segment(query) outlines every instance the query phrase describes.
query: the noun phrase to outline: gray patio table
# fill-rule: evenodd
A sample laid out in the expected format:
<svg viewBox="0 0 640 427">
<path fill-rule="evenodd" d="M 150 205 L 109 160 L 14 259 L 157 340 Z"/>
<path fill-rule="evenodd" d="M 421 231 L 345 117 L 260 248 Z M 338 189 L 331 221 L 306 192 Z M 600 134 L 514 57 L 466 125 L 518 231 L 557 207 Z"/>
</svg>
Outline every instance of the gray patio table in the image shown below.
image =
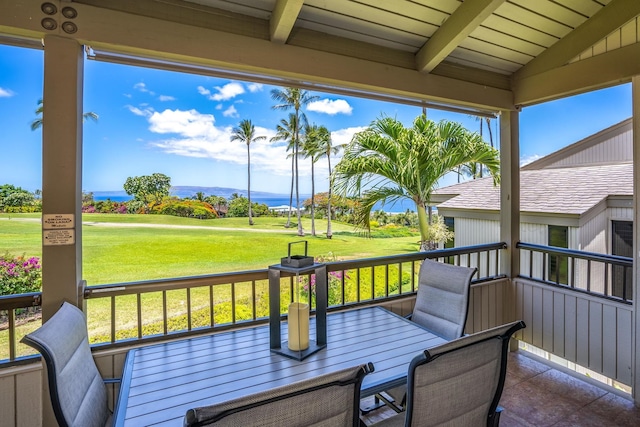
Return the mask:
<svg viewBox="0 0 640 427">
<path fill-rule="evenodd" d="M 421 351 L 447 341 L 403 318 L 378 306 L 332 313 L 327 316 L 327 347 L 301 361 L 272 353 L 269 347 L 269 330 L 268 325 L 235 330 L 163 343 L 129 350 L 126 358 L 119 395 L 114 414 L 115 426 L 181 426 L 183 416 L 189 408 L 208 405 L 366 362 L 373 362 L 376 371 L 365 377 L 361 390 L 363 398 L 406 382 L 406 375 L 410 360 Z M 286 323 L 282 329 L 286 337 Z"/>
</svg>

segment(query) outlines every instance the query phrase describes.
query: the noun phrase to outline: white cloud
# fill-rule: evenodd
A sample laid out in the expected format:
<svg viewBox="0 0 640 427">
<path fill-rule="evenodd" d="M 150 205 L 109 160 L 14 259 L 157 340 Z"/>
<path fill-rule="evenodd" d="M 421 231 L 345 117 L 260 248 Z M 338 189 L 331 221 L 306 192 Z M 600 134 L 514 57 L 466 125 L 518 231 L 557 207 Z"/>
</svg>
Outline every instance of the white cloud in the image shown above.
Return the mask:
<svg viewBox="0 0 640 427">
<path fill-rule="evenodd" d="M 239 115 L 235 107 L 235 106 L 232 105 L 223 112 L 223 116 L 226 117 L 231 117 L 235 118 L 239 117 Z"/>
<path fill-rule="evenodd" d="M 366 129 L 366 127 L 351 127 L 331 132 L 332 144 L 334 146 L 336 146 L 349 143 L 353 137 L 353 135 Z"/>
<path fill-rule="evenodd" d="M 159 100 L 164 102 L 165 101 L 174 101 L 176 98 L 172 96 L 166 95 L 160 95 L 158 98 Z"/>
<path fill-rule="evenodd" d="M 10 97 L 14 95 L 14 94 L 11 90 L 0 87 L 0 98 L 5 97 Z"/>
<path fill-rule="evenodd" d="M 133 88 L 139 91 L 144 93 L 148 93 L 153 96 L 155 96 L 155 93 L 147 88 L 145 83 L 141 82 L 134 84 Z"/>
<path fill-rule="evenodd" d="M 153 109 L 149 108 L 149 107 L 142 109 L 139 108 L 131 105 L 126 105 L 125 107 L 131 112 L 135 115 L 139 116 L 148 117 L 153 113 Z"/>
<path fill-rule="evenodd" d="M 263 90 L 263 85 L 259 83 L 251 83 L 247 85 L 248 90 L 252 93 L 258 92 Z"/>
<path fill-rule="evenodd" d="M 342 99 L 333 100 L 325 99 L 312 102 L 307 106 L 307 110 L 332 115 L 341 114 L 345 114 L 350 115 L 352 112 L 352 108 L 347 101 Z"/>
<path fill-rule="evenodd" d="M 150 132 L 165 135 L 172 137 L 151 142 L 150 145 L 170 154 L 190 157 L 209 158 L 241 165 L 246 165 L 246 144 L 231 142 L 232 127 L 215 127 L 215 117 L 211 114 L 203 114 L 195 110 L 184 111 L 167 109 L 161 112 L 153 112 L 148 118 Z M 251 146 L 251 157 L 252 169 L 257 172 L 262 171 L 276 175 L 288 176 L 290 172 L 290 160 L 286 158 L 286 147 L 269 142 L 276 133 L 272 130 L 256 126 L 255 131 L 257 136 L 267 136 L 266 140 L 253 142 Z M 302 167 L 301 176 L 307 168 Z"/>
<path fill-rule="evenodd" d="M 215 88 L 217 92 L 213 94 L 210 90 L 198 85 L 197 89 L 200 94 L 206 96 L 209 100 L 218 101 L 223 101 L 231 99 L 241 94 L 245 93 L 245 90 L 241 83 L 235 82 L 231 82 L 223 86 L 216 86 Z"/>
<path fill-rule="evenodd" d="M 525 157 L 522 157 L 520 160 L 520 165 L 521 167 L 533 162 L 543 157 L 543 156 L 536 154 Z"/>
</svg>

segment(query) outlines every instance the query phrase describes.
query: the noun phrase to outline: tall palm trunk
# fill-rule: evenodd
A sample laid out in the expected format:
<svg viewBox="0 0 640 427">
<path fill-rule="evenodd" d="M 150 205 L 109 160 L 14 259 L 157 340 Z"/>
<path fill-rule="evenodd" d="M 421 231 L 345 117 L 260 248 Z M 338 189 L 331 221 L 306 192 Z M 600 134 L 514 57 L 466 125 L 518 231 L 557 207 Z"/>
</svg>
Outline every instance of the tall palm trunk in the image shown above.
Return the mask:
<svg viewBox="0 0 640 427">
<path fill-rule="evenodd" d="M 314 236 L 316 235 L 315 228 L 315 202 L 314 198 L 315 194 L 314 175 L 314 159 L 312 155 L 311 158 L 311 162 L 312 160 L 311 169 L 311 189 L 312 193 L 311 198 L 311 235 Z"/>
<path fill-rule="evenodd" d="M 285 225 L 285 228 L 290 228 L 291 226 L 291 217 L 292 209 L 293 197 L 295 173 L 294 170 L 294 158 L 292 158 L 291 187 L 290 192 L 289 205 L 287 221 Z"/>
<path fill-rule="evenodd" d="M 416 203 L 418 216 L 418 220 L 421 237 L 420 250 L 425 251 L 433 249 L 432 247 L 432 242 L 428 241 L 428 236 L 429 220 L 427 212 L 424 204 L 420 203 Z"/>
<path fill-rule="evenodd" d="M 247 185 L 248 189 L 247 193 L 248 199 L 248 207 L 249 225 L 254 225 L 252 217 L 252 207 L 251 200 L 250 181 L 250 146 L 248 142 L 247 144 L 247 157 L 248 161 L 247 163 L 248 183 Z"/>
<path fill-rule="evenodd" d="M 299 144 L 299 138 L 298 140 L 299 133 L 296 127 L 295 144 L 295 154 L 294 158 L 295 162 L 295 184 L 296 202 L 297 216 L 298 236 L 304 236 L 304 232 L 301 221 L 301 216 L 299 198 L 299 170 L 298 166 Z"/>
<path fill-rule="evenodd" d="M 332 187 L 331 168 L 330 155 L 327 156 L 328 161 L 329 177 L 329 188 L 328 192 L 327 213 L 327 231 L 326 235 L 328 239 L 332 239 L 332 227 L 331 222 L 332 218 L 331 203 Z"/>
</svg>

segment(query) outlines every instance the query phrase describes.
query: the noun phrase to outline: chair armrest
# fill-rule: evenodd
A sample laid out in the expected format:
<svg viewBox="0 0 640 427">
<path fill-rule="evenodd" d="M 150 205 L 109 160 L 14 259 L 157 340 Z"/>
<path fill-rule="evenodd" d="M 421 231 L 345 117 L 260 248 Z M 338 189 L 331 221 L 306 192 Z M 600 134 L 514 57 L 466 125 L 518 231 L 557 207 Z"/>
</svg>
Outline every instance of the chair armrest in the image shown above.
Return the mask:
<svg viewBox="0 0 640 427">
<path fill-rule="evenodd" d="M 121 383 L 121 379 L 119 378 L 104 378 L 103 381 L 106 384 L 117 384 Z"/>
<path fill-rule="evenodd" d="M 412 316 L 412 313 L 409 314 L 404 316 L 405 319 L 410 320 L 411 320 Z"/>
</svg>

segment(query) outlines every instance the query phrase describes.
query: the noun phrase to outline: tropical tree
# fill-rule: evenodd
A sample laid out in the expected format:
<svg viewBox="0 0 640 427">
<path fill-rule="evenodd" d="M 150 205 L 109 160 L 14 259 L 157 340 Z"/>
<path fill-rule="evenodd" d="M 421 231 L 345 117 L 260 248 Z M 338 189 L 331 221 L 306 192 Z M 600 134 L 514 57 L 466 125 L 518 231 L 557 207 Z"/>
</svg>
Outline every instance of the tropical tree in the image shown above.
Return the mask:
<svg viewBox="0 0 640 427">
<path fill-rule="evenodd" d="M 331 202 L 332 196 L 332 188 L 333 184 L 332 180 L 331 157 L 332 154 L 336 154 L 340 151 L 340 146 L 332 146 L 331 134 L 326 127 L 320 126 L 318 129 L 318 143 L 320 151 L 318 154 L 318 160 L 324 157 L 327 157 L 329 178 L 329 187 L 327 201 L 328 204 L 327 209 L 327 231 L 326 235 L 328 239 L 332 239 L 332 224 L 331 226 L 332 214 Z"/>
<path fill-rule="evenodd" d="M 287 151 L 294 151 L 295 130 L 297 127 L 297 119 L 294 113 L 289 113 L 289 120 L 281 119 L 280 123 L 276 127 L 276 135 L 270 139 L 271 142 L 284 141 L 288 141 Z M 288 215 L 287 220 L 285 225 L 286 229 L 290 227 L 291 212 L 293 201 L 294 182 L 296 174 L 295 171 L 295 151 L 286 157 L 291 158 L 292 162 L 291 167 L 291 184 Z"/>
<path fill-rule="evenodd" d="M 39 129 L 43 124 L 43 100 L 39 99 L 37 103 L 37 108 L 35 111 L 36 115 L 36 119 L 32 121 L 30 126 L 32 131 Z M 93 121 L 97 121 L 99 117 L 97 113 L 91 112 L 84 112 L 82 118 L 83 116 L 83 121 L 89 119 Z"/>
<path fill-rule="evenodd" d="M 322 136 L 320 127 L 316 125 L 310 125 L 306 124 L 304 132 L 304 141 L 302 145 L 302 152 L 305 158 L 311 158 L 311 217 L 311 235 L 316 236 L 315 227 L 315 170 L 314 165 L 318 160 L 321 153 L 320 139 Z"/>
<path fill-rule="evenodd" d="M 271 108 L 278 110 L 288 110 L 293 108 L 295 112 L 295 129 L 293 129 L 293 148 L 294 154 L 293 158 L 295 181 L 296 201 L 297 215 L 298 235 L 303 237 L 304 233 L 302 226 L 300 207 L 298 171 L 298 160 L 300 140 L 300 135 L 301 123 L 306 121 L 306 116 L 299 110 L 311 102 L 320 98 L 311 94 L 307 91 L 299 88 L 285 88 L 283 89 L 273 89 L 271 92 L 271 98 L 279 103 L 275 105 Z"/>
<path fill-rule="evenodd" d="M 124 189 L 128 195 L 133 195 L 135 200 L 142 202 L 146 205 L 152 207 L 161 203 L 164 198 L 169 196 L 169 191 L 171 187 L 170 181 L 171 181 L 170 177 L 160 173 L 154 173 L 151 175 L 147 175 L 135 177 L 128 177 L 125 182 Z"/>
<path fill-rule="evenodd" d="M 458 123 L 443 120 L 437 123 L 427 119 L 424 115 L 420 115 L 413 121 L 413 126 L 407 128 L 398 120 L 387 117 L 378 118 L 365 130 L 356 134 L 346 148 L 342 159 L 335 168 L 334 177 L 336 189 L 345 194 L 362 194 L 361 203 L 354 213 L 356 225 L 369 231 L 371 209 L 378 202 L 395 201 L 406 198 L 413 200 L 416 205 L 421 236 L 421 249 L 425 250 L 429 245 L 429 233 L 430 219 L 427 212 L 433 190 L 437 187 L 438 180 L 450 172 L 455 172 L 458 166 L 472 161 L 485 165 L 493 177 L 495 183 L 499 183 L 499 152 L 483 141 L 479 134 L 470 132 Z"/>
<path fill-rule="evenodd" d="M 250 143 L 261 140 L 266 140 L 266 136 L 255 136 L 255 127 L 250 120 L 245 119 L 240 122 L 238 126 L 233 129 L 233 133 L 231 137 L 231 141 L 239 141 L 245 143 L 247 148 L 247 173 L 248 177 L 247 186 L 248 209 L 249 225 L 253 225 L 252 212 L 250 185 Z"/>
</svg>

